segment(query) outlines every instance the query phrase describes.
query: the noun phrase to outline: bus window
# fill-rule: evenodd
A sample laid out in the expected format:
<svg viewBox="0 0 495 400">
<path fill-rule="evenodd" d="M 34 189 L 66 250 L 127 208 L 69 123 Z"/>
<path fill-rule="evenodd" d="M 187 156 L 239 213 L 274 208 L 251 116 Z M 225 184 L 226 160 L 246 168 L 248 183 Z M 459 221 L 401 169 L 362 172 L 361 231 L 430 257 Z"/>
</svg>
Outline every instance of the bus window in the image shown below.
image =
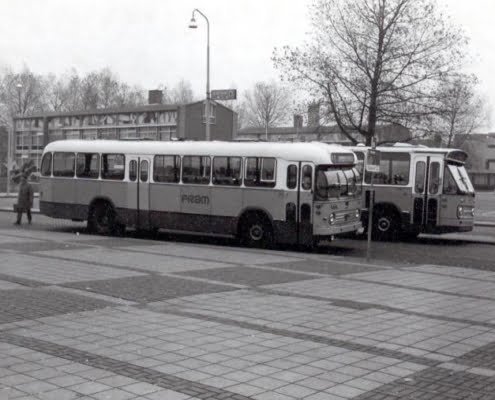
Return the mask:
<svg viewBox="0 0 495 400">
<path fill-rule="evenodd" d="M 52 162 L 52 154 L 50 153 L 46 153 L 43 157 L 41 165 L 41 175 L 44 176 L 51 176 Z"/>
<path fill-rule="evenodd" d="M 292 189 L 296 188 L 297 184 L 297 166 L 293 164 L 292 164 L 288 166 L 287 171 L 287 188 Z"/>
<path fill-rule="evenodd" d="M 135 160 L 131 160 L 129 164 L 129 179 L 131 182 L 135 182 L 137 178 L 137 161 Z"/>
<path fill-rule="evenodd" d="M 406 185 L 409 183 L 410 155 L 407 153 L 403 153 L 381 152 L 380 167 L 380 173 L 374 173 L 374 184 L 395 185 Z M 365 177 L 365 182 L 370 184 L 371 174 L 372 173 L 366 172 Z"/>
<path fill-rule="evenodd" d="M 423 161 L 419 161 L 416 163 L 415 184 L 415 192 L 420 194 L 424 193 L 425 188 L 424 186 L 426 167 L 426 163 Z"/>
<path fill-rule="evenodd" d="M 75 154 L 71 153 L 55 152 L 53 159 L 53 175 L 59 177 L 74 177 L 75 161 Z"/>
<path fill-rule="evenodd" d="M 147 182 L 148 180 L 148 162 L 147 160 L 143 160 L 141 161 L 140 172 L 140 181 L 143 182 Z"/>
<path fill-rule="evenodd" d="M 275 168 L 276 162 L 274 158 L 269 158 L 249 157 L 246 159 L 245 178 L 244 182 L 246 186 L 252 186 L 275 187 Z"/>
<path fill-rule="evenodd" d="M 213 160 L 213 183 L 217 185 L 223 185 L 240 186 L 241 182 L 241 169 L 242 159 L 239 157 L 215 157 Z"/>
<path fill-rule="evenodd" d="M 180 179 L 180 167 L 181 163 L 180 156 L 173 156 L 157 155 L 154 159 L 154 174 L 153 178 L 155 182 L 179 183 Z"/>
<path fill-rule="evenodd" d="M 210 180 L 210 158 L 206 156 L 184 156 L 182 166 L 183 169 L 182 174 L 182 179 L 183 183 L 209 184 Z"/>
<path fill-rule="evenodd" d="M 429 189 L 429 194 L 437 194 L 439 190 L 440 180 L 440 163 L 438 162 L 433 162 L 430 164 Z"/>
<path fill-rule="evenodd" d="M 262 161 L 261 182 L 274 182 L 275 180 L 275 168 L 276 162 L 274 158 L 263 158 Z"/>
<path fill-rule="evenodd" d="M 125 158 L 123 154 L 102 154 L 101 171 L 101 175 L 102 179 L 115 180 L 123 180 L 125 171 Z"/>
<path fill-rule="evenodd" d="M 303 167 L 302 174 L 302 189 L 305 190 L 310 190 L 312 187 L 312 168 L 310 165 L 306 165 Z"/>
<path fill-rule="evenodd" d="M 78 153 L 76 161 L 76 176 L 80 178 L 86 178 L 97 179 L 99 176 L 99 155 L 95 153 Z"/>
</svg>

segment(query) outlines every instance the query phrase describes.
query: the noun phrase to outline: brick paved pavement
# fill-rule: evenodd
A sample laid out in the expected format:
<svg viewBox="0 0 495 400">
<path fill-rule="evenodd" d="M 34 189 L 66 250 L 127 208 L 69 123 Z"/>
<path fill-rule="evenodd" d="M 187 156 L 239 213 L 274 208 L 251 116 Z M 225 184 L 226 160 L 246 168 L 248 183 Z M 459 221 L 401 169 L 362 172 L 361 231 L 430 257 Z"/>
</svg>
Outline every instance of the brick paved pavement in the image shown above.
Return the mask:
<svg viewBox="0 0 495 400">
<path fill-rule="evenodd" d="M 228 247 L 77 235 L 78 225 L 62 224 L 58 230 L 0 228 L 0 399 L 165 399 L 314 400 L 371 399 L 492 399 L 495 387 L 495 272 L 432 265 L 368 264 L 322 254 L 265 251 Z"/>
</svg>

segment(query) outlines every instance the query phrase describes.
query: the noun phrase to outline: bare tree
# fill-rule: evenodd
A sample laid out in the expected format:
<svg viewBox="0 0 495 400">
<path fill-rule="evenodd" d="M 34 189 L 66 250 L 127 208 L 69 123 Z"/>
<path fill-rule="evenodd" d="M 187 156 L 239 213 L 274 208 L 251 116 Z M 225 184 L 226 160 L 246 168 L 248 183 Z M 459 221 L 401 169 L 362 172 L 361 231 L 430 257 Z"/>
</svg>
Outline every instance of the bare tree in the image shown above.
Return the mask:
<svg viewBox="0 0 495 400">
<path fill-rule="evenodd" d="M 46 107 L 43 101 L 43 95 L 45 88 L 45 83 L 43 77 L 35 74 L 25 66 L 20 73 L 16 73 L 9 69 L 4 71 L 0 83 L 0 101 L 3 105 L 3 110 L 7 113 L 3 117 L 9 124 L 13 116 L 30 114 L 43 111 Z"/>
<path fill-rule="evenodd" d="M 172 103 L 177 104 L 185 104 L 190 103 L 194 101 L 194 95 L 190 81 L 184 80 L 186 79 L 181 79 L 175 86 L 172 90 L 170 95 L 170 99 Z"/>
<path fill-rule="evenodd" d="M 437 112 L 438 108 L 432 93 L 444 78 L 459 70 L 467 41 L 460 30 L 450 25 L 437 8 L 434 0 L 315 0 L 311 8 L 313 34 L 310 41 L 302 49 L 286 47 L 274 51 L 273 61 L 287 79 L 306 86 L 314 97 L 321 100 L 327 111 L 343 132 L 352 142 L 356 142 L 350 131 L 359 132 L 370 145 L 378 123 L 395 123 L 412 126 L 421 119 Z"/>
<path fill-rule="evenodd" d="M 488 116 L 486 104 L 484 100 L 476 91 L 477 81 L 476 76 L 461 74 L 445 80 L 441 86 L 437 97 L 440 109 L 438 115 L 433 120 L 431 130 L 441 138 L 443 144 L 447 147 L 451 147 L 458 136 L 465 138 L 474 131 L 484 125 L 488 121 Z M 456 145 L 460 144 L 458 140 Z"/>
<path fill-rule="evenodd" d="M 290 106 L 289 95 L 287 89 L 275 82 L 266 83 L 264 82 L 257 82 L 252 89 L 244 92 L 244 116 L 248 126 L 263 127 L 267 133 L 268 128 L 273 127 L 284 121 L 288 114 L 288 110 Z"/>
</svg>

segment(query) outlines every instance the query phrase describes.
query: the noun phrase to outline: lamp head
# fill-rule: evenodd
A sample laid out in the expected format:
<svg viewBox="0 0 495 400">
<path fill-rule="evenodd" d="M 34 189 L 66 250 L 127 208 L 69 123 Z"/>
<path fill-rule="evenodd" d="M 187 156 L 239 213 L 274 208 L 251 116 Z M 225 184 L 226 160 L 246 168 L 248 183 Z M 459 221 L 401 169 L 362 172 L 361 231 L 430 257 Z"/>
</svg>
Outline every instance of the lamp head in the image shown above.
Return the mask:
<svg viewBox="0 0 495 400">
<path fill-rule="evenodd" d="M 20 89 L 24 86 L 20 83 L 17 83 L 16 85 L 17 89 Z"/>
<path fill-rule="evenodd" d="M 191 19 L 191 20 L 189 24 L 189 28 L 194 29 L 196 29 L 198 27 L 195 19 L 194 16 Z"/>
</svg>

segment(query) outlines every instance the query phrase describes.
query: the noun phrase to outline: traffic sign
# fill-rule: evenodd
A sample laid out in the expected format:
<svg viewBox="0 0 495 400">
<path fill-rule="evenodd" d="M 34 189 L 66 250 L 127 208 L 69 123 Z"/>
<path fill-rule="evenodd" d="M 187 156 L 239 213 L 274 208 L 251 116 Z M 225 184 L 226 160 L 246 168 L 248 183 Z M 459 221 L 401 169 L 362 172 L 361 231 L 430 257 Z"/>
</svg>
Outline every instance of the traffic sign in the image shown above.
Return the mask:
<svg viewBox="0 0 495 400">
<path fill-rule="evenodd" d="M 237 90 L 235 89 L 227 89 L 225 90 L 212 90 L 211 93 L 211 99 L 216 100 L 235 100 L 237 97 Z"/>
</svg>

